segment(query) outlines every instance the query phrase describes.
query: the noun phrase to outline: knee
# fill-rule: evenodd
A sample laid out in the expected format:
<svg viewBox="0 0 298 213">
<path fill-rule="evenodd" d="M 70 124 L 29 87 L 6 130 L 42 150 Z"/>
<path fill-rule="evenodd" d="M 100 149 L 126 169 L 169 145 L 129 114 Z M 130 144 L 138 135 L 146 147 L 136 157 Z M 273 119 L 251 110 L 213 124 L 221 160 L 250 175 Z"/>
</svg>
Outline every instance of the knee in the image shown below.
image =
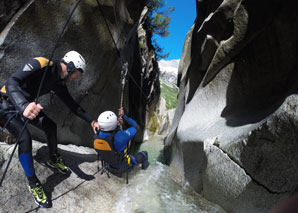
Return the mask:
<svg viewBox="0 0 298 213">
<path fill-rule="evenodd" d="M 55 131 L 57 130 L 57 126 L 55 122 L 50 119 L 46 117 L 46 118 L 43 119 L 42 124 L 42 125 L 46 132 L 47 131 Z"/>
<path fill-rule="evenodd" d="M 19 140 L 19 154 L 31 152 L 32 150 L 32 139 L 29 131 L 26 129 L 23 133 Z"/>
</svg>

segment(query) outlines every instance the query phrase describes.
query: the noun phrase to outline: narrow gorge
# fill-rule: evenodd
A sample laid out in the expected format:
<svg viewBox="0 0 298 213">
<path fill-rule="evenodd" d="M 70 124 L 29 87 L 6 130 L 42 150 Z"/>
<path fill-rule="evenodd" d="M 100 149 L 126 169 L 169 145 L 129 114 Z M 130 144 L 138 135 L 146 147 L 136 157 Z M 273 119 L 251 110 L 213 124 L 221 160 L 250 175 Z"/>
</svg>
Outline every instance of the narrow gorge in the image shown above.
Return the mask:
<svg viewBox="0 0 298 213">
<path fill-rule="evenodd" d="M 48 212 L 233 212 L 249 213 L 268 212 L 287 197 L 297 194 L 298 164 L 297 150 L 298 120 L 297 102 L 298 82 L 298 3 L 293 0 L 286 1 L 278 0 L 195 0 L 197 16 L 185 39 L 183 51 L 179 63 L 177 83 L 174 87 L 178 93 L 176 108 L 167 106 L 162 93 L 163 86 L 173 83 L 171 77 L 160 70 L 148 26 L 146 0 L 101 0 L 101 11 L 97 0 L 82 0 L 69 22 L 54 55 L 54 59 L 60 59 L 68 50 L 76 50 L 84 56 L 87 62 L 87 71 L 81 79 L 68 85 L 70 92 L 77 102 L 96 119 L 99 114 L 106 110 L 118 111 L 121 100 L 121 73 L 123 62 L 128 63 L 128 73 L 125 86 L 123 104 L 128 114 L 138 122 L 140 129 L 134 140 L 134 148 L 148 150 L 151 164 L 148 171 L 135 170 L 129 175 L 130 183 L 126 185 L 122 179 L 99 174 L 96 154 L 92 148 L 92 132 L 89 125 L 75 115 L 54 95 L 44 95 L 40 100 L 46 114 L 57 123 L 59 148 L 73 172 L 70 176 L 62 176 L 45 167 L 43 157 L 48 154 L 43 133 L 32 127 L 34 161 L 37 172 L 54 204 Z M 4 81 L 30 58 L 41 56 L 49 58 L 64 25 L 77 0 L 1 0 L 0 8 L 0 83 Z M 0 212 L 44 212 L 48 210 L 37 208 L 25 184 L 26 180 L 16 154 L 0 191 Z M 0 141 L 0 173 L 1 177 L 14 146 Z M 7 132 L 1 132 L 1 141 L 11 141 Z"/>
</svg>

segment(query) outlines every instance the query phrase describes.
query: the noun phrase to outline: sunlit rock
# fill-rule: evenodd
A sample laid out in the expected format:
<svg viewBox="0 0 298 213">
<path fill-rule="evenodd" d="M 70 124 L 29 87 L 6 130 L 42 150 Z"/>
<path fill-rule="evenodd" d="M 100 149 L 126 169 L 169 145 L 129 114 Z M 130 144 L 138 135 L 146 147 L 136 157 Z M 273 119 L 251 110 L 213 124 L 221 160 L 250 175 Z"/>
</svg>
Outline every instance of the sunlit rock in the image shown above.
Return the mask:
<svg viewBox="0 0 298 213">
<path fill-rule="evenodd" d="M 194 25 L 187 35 L 179 69 L 179 99 L 172 127 L 166 141 L 166 160 L 172 169 L 173 175 L 189 183 L 195 189 L 208 199 L 220 205 L 229 212 L 266 212 L 282 199 L 291 194 L 296 192 L 298 175 L 297 164 L 297 152 L 298 148 L 297 137 L 297 81 L 298 55 L 296 42 L 298 33 L 297 22 L 297 3 L 293 1 L 284 2 L 279 0 L 270 2 L 256 1 L 224 0 L 226 1 L 197 1 L 197 18 Z"/>
</svg>

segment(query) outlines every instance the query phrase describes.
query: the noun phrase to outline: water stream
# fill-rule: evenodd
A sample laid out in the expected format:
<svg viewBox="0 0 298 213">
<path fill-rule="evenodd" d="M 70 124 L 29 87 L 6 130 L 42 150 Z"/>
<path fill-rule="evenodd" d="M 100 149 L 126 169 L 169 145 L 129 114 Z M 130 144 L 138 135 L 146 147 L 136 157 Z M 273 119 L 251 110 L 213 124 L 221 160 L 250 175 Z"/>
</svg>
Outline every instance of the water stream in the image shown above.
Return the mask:
<svg viewBox="0 0 298 213">
<path fill-rule="evenodd" d="M 209 212 L 224 212 L 222 208 L 208 201 L 188 187 L 182 187 L 175 182 L 170 176 L 169 167 L 162 163 L 163 160 L 160 153 L 163 147 L 163 138 L 159 136 L 155 136 L 148 141 L 142 144 L 140 150 L 146 150 L 149 154 L 150 167 L 146 171 L 134 170 L 129 177 L 129 184 L 120 189 L 119 194 L 121 194 L 122 199 L 116 199 L 115 212 L 133 212 L 137 213 L 146 212 L 167 212 L 171 213 L 178 212 L 198 213 Z"/>
</svg>

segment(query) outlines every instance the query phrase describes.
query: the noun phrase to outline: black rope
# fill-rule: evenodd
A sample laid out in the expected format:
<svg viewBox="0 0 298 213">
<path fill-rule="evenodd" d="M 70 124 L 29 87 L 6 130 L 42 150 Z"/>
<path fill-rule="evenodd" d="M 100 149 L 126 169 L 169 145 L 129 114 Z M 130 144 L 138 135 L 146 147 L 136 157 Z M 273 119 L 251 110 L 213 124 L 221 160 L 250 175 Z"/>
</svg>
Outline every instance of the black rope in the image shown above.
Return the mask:
<svg viewBox="0 0 298 213">
<path fill-rule="evenodd" d="M 66 22 L 63 29 L 60 34 L 56 43 L 51 54 L 50 58 L 48 62 L 45 70 L 42 77 L 37 94 L 35 101 L 35 103 L 38 103 L 38 101 L 43 84 L 46 74 L 47 70 L 48 71 L 50 63 L 53 57 L 55 51 L 57 47 L 68 24 L 74 12 L 78 6 L 81 1 L 82 0 L 78 0 L 76 4 Z M 0 187 L 1 187 L 6 174 L 9 166 L 11 162 L 12 158 L 19 143 L 19 141 L 24 132 L 25 129 L 29 121 L 29 119 L 26 119 L 23 127 L 18 137 L 15 145 L 11 155 L 7 164 L 0 182 Z"/>
<path fill-rule="evenodd" d="M 82 185 L 88 181 L 86 180 L 84 180 L 77 185 L 63 193 L 56 197 L 50 200 L 52 201 L 52 202 L 59 199 L 60 198 L 66 195 L 71 192 L 76 190 L 77 189 Z M 25 212 L 25 213 L 29 213 L 37 210 L 41 208 L 41 207 L 38 206 L 38 207 L 31 209 Z M 92 175 L 95 176 L 98 172 L 99 174 L 99 170 L 97 171 Z"/>
<path fill-rule="evenodd" d="M 7 112 L 0 112 L 6 114 L 13 113 L 5 123 L 1 129 L 0 127 L 0 131 L 3 131 L 7 126 L 10 121 L 16 116 L 17 116 L 18 112 L 16 111 L 11 111 Z"/>
<path fill-rule="evenodd" d="M 35 102 L 38 103 L 38 100 L 40 95 L 41 89 L 43 85 L 44 80 L 47 72 L 49 68 L 50 63 L 53 57 L 55 51 L 59 43 L 66 28 L 69 23 L 70 20 L 73 14 L 77 8 L 79 4 L 81 1 L 82 0 L 78 0 L 76 4 L 68 18 L 65 24 L 63 29 L 62 30 L 54 47 L 49 60 L 46 67 L 45 72 L 43 74 L 38 91 L 37 93 Z"/>
<path fill-rule="evenodd" d="M 106 26 L 108 30 L 112 40 L 115 46 L 116 50 L 121 62 L 121 66 L 123 70 L 124 64 L 124 58 L 122 53 L 119 49 L 113 36 L 107 21 L 105 16 L 101 5 L 99 1 L 100 0 L 97 0 L 98 6 L 100 11 L 102 15 Z M 129 71 L 128 73 L 130 78 L 131 78 L 138 88 L 143 96 L 145 97 L 145 100 L 147 100 L 147 96 L 144 93 L 142 89 L 138 84 Z M 115 7 L 114 9 L 114 13 L 116 25 L 118 26 L 118 22 L 117 21 Z"/>
<path fill-rule="evenodd" d="M 108 24 L 102 8 L 100 3 L 99 0 L 97 0 L 97 1 L 99 8 L 100 11 L 104 19 L 105 24 L 110 34 L 112 40 L 115 46 L 117 53 L 117 54 L 120 58 L 122 63 L 122 56 L 120 51 L 117 46 L 116 42 L 113 36 L 109 26 Z"/>
</svg>

